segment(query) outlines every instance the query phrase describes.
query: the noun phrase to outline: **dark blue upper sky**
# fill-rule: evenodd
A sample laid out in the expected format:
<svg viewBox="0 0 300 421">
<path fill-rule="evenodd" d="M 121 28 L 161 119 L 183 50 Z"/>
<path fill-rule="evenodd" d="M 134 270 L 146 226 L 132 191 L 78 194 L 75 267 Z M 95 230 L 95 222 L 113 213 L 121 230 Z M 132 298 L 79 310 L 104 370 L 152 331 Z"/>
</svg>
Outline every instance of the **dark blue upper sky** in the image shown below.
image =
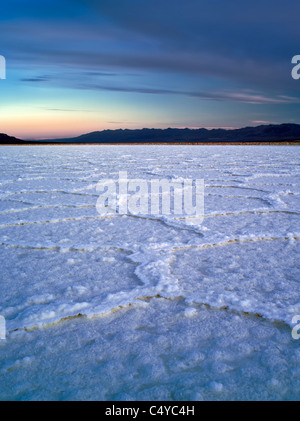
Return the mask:
<svg viewBox="0 0 300 421">
<path fill-rule="evenodd" d="M 292 57 L 300 53 L 300 0 L 253 0 L 249 2 L 241 0 L 95 0 L 11 0 L 1 9 L 0 24 L 0 54 L 6 58 L 6 80 L 0 80 L 0 131 L 24 138 L 41 138 L 71 136 L 89 131 L 114 128 L 171 127 L 238 127 L 261 124 L 291 122 L 300 123 L 300 81 L 291 77 Z"/>
</svg>

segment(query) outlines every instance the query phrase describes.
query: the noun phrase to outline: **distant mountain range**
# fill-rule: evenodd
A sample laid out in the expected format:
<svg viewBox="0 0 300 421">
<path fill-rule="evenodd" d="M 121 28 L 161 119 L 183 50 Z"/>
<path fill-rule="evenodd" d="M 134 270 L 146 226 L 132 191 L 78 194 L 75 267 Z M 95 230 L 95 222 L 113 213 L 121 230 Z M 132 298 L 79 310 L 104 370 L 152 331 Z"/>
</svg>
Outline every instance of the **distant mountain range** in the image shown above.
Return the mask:
<svg viewBox="0 0 300 421">
<path fill-rule="evenodd" d="M 76 143 L 80 144 L 85 143 L 99 144 L 134 143 L 200 143 L 241 143 L 245 142 L 249 143 L 264 142 L 291 142 L 300 141 L 300 124 L 282 124 L 278 125 L 262 125 L 255 127 L 248 127 L 237 129 L 207 129 L 203 128 L 197 129 L 179 129 L 175 128 L 161 129 L 150 129 L 146 128 L 137 130 L 123 129 L 96 131 L 71 138 L 40 140 L 31 141 L 19 139 L 0 133 L 0 144 L 46 144 Z"/>
</svg>

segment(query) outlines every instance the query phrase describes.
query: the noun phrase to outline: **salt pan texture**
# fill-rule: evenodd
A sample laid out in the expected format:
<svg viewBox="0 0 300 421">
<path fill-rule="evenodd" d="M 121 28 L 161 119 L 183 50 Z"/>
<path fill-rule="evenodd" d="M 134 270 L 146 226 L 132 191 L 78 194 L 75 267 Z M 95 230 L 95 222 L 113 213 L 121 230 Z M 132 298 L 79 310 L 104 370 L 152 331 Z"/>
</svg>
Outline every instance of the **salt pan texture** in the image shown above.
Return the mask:
<svg viewBox="0 0 300 421">
<path fill-rule="evenodd" d="M 6 340 L 0 340 L 0 400 L 300 400 L 300 341 L 292 338 L 293 316 L 300 314 L 299 253 L 300 156 L 298 146 L 129 146 L 1 146 L 0 210 L 1 278 L 0 313 L 6 319 Z M 117 179 L 119 171 L 126 171 L 131 179 L 205 179 L 204 221 L 192 226 L 183 218 L 174 218 L 170 215 L 99 215 L 96 209 L 98 180 L 109 178 Z"/>
</svg>

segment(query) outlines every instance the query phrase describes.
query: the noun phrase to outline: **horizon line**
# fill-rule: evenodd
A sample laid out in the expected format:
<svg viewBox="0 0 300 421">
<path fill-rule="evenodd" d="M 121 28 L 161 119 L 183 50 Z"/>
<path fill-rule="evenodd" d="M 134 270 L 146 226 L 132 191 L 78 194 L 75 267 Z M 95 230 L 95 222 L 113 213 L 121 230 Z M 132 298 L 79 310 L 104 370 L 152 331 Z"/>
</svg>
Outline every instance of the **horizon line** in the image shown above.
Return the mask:
<svg viewBox="0 0 300 421">
<path fill-rule="evenodd" d="M 157 127 L 153 127 L 133 128 L 124 128 L 110 129 L 94 130 L 86 132 L 71 136 L 64 137 L 60 136 L 50 137 L 24 137 L 18 139 L 26 141 L 32 140 L 37 141 L 39 140 L 44 141 L 50 140 L 69 139 L 77 138 L 81 136 L 87 135 L 93 133 L 98 133 L 110 131 L 112 132 L 121 131 L 131 131 L 154 130 L 189 130 L 199 130 L 204 129 L 208 131 L 217 130 L 224 130 L 230 131 L 242 129 L 247 128 L 255 128 L 263 126 L 269 126 L 292 125 L 300 125 L 300 123 L 295 123 L 287 122 L 283 123 L 261 122 L 261 124 L 254 125 L 250 125 L 238 127 L 232 126 L 189 126 L 169 127 L 165 128 Z M 16 137 L 15 135 L 11 137 Z"/>
</svg>

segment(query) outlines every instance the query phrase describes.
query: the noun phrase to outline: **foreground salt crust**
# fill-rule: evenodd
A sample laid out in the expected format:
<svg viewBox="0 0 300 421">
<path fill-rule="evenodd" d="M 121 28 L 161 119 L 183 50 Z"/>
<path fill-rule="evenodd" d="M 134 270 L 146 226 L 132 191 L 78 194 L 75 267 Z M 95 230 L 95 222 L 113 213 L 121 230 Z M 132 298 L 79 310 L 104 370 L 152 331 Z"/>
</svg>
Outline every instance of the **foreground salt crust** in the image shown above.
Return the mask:
<svg viewBox="0 0 300 421">
<path fill-rule="evenodd" d="M 35 147 L 22 148 L 4 147 L 0 162 L 2 168 L 0 200 L 1 268 L 2 274 L 0 312 L 6 319 L 7 339 L 0 341 L 1 374 L 0 399 L 39 399 L 68 400 L 81 399 L 126 400 L 169 399 L 174 400 L 299 399 L 299 342 L 291 337 L 292 317 L 300 313 L 299 260 L 299 151 L 298 147 L 194 146 L 125 146 Z M 103 178 L 117 178 L 118 171 L 125 171 L 132 178 L 176 178 L 205 179 L 205 217 L 202 225 L 190 225 L 183 219 L 175 219 L 170 216 L 138 215 L 122 215 L 100 216 L 96 210 L 96 183 Z"/>
</svg>

